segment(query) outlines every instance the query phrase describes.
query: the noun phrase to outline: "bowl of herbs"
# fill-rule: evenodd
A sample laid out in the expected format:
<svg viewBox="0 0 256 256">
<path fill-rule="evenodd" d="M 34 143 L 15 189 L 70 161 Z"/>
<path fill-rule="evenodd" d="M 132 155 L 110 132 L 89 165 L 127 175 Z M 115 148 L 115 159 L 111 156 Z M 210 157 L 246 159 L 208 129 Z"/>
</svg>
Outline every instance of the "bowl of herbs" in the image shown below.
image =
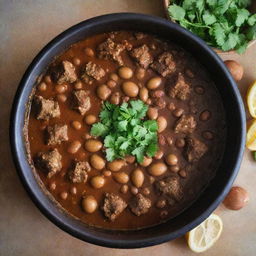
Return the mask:
<svg viewBox="0 0 256 256">
<path fill-rule="evenodd" d="M 230 53 L 231 51 L 235 51 L 240 54 L 244 53 L 249 46 L 256 42 L 256 0 L 178 0 L 163 0 L 166 16 L 170 20 L 177 23 L 203 39 L 204 41 L 218 53 Z"/>
</svg>

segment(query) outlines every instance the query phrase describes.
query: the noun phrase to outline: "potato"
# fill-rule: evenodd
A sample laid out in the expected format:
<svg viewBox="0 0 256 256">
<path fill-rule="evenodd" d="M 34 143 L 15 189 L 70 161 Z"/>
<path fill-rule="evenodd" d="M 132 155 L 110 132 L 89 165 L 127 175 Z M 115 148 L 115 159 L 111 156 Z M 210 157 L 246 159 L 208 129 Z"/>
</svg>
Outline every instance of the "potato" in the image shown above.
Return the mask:
<svg viewBox="0 0 256 256">
<path fill-rule="evenodd" d="M 229 70 L 233 77 L 236 81 L 240 81 L 242 79 L 244 71 L 243 67 L 238 63 L 236 61 L 232 60 L 227 60 L 223 62 L 225 63 L 225 64 Z"/>
</svg>

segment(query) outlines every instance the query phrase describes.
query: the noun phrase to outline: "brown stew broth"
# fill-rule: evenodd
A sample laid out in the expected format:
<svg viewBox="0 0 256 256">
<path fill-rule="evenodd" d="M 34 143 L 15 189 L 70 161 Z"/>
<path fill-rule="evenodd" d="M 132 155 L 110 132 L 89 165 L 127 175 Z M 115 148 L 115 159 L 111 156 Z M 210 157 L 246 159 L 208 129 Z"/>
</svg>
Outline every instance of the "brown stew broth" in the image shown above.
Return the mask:
<svg viewBox="0 0 256 256">
<path fill-rule="evenodd" d="M 27 137 L 31 159 L 36 159 L 38 152 L 45 152 L 56 147 L 62 157 L 62 166 L 61 170 L 48 179 L 46 171 L 39 168 L 35 169 L 48 190 L 66 211 L 89 225 L 113 229 L 135 229 L 155 225 L 174 217 L 190 205 L 200 194 L 214 176 L 221 159 L 225 141 L 225 122 L 224 111 L 220 96 L 217 91 L 214 84 L 209 75 L 201 65 L 187 52 L 171 42 L 165 42 L 152 35 L 147 35 L 140 39 L 136 39 L 133 32 L 125 31 L 102 34 L 88 38 L 73 45 L 66 51 L 55 59 L 46 72 L 45 76 L 51 74 L 52 67 L 57 63 L 66 60 L 73 63 L 79 80 L 81 67 L 90 61 L 99 65 L 106 71 L 105 76 L 98 81 L 94 79 L 91 85 L 82 81 L 82 89 L 90 91 L 91 108 L 83 116 L 76 110 L 72 109 L 72 99 L 71 95 L 74 90 L 74 83 L 64 83 L 68 88 L 63 94 L 68 98 L 65 103 L 57 99 L 56 82 L 46 82 L 48 88 L 44 91 L 36 90 L 35 94 L 47 99 L 53 99 L 58 101 L 61 114 L 60 118 L 52 118 L 47 121 L 37 119 L 33 104 L 29 116 Z M 99 189 L 93 188 L 90 183 L 90 178 L 96 175 L 101 175 L 103 171 L 93 169 L 89 172 L 86 183 L 72 183 L 69 179 L 67 173 L 74 160 L 90 162 L 91 153 L 84 150 L 85 136 L 90 133 L 91 126 L 84 122 L 85 115 L 92 114 L 98 117 L 102 104 L 102 100 L 98 98 L 96 91 L 97 86 L 107 83 L 111 73 L 118 73 L 119 64 L 111 60 L 99 59 L 97 55 L 97 46 L 111 36 L 114 42 L 120 42 L 126 40 L 135 48 L 144 44 L 148 45 L 150 53 L 155 60 L 160 53 L 167 51 L 172 52 L 176 65 L 175 74 L 182 73 L 191 90 L 189 97 L 186 101 L 170 97 L 166 93 L 172 74 L 168 77 L 163 77 L 149 67 L 146 70 L 145 77 L 139 81 L 134 74 L 128 81 L 136 83 L 139 87 L 144 86 L 150 78 L 157 76 L 161 77 L 162 82 L 158 90 L 163 90 L 165 94 L 162 98 L 166 103 L 166 107 L 158 110 L 159 116 L 164 116 L 168 123 L 167 128 L 160 134 L 166 138 L 171 138 L 173 142 L 170 146 L 166 141 L 165 145 L 158 145 L 164 153 L 162 160 L 153 160 L 152 164 L 156 161 L 163 161 L 168 154 L 172 153 L 177 156 L 179 169 L 185 171 L 186 177 L 171 171 L 169 165 L 167 170 L 163 175 L 155 177 L 155 182 L 165 177 L 172 175 L 177 177 L 183 191 L 183 197 L 172 205 L 168 205 L 163 208 L 157 208 L 156 204 L 158 200 L 166 198 L 157 192 L 155 185 L 150 183 L 150 177 L 147 167 L 140 167 L 146 177 L 142 187 L 138 189 L 141 194 L 144 188 L 150 189 L 150 195 L 143 195 L 151 200 L 151 207 L 147 213 L 137 216 L 127 207 L 113 222 L 105 217 L 102 208 L 104 193 L 111 192 L 118 195 L 128 204 L 133 195 L 130 191 L 132 185 L 131 178 L 128 183 L 129 190 L 126 194 L 119 192 L 122 185 L 115 181 L 112 176 L 104 177 L 105 185 Z M 184 148 L 178 148 L 175 144 L 175 140 L 188 136 L 181 133 L 174 133 L 174 126 L 178 119 L 168 107 L 169 103 L 173 103 L 176 109 L 180 108 L 184 110 L 184 114 L 191 114 L 197 123 L 196 128 L 191 135 L 203 142 L 208 148 L 207 152 L 196 162 L 188 162 L 184 155 Z M 46 145 L 45 138 L 45 128 L 56 123 L 68 125 L 68 140 L 56 145 Z M 88 214 L 82 208 L 81 203 L 83 195 L 93 195 L 97 201 L 98 207 L 95 212 Z M 121 53 L 125 66 L 130 67 L 135 75 L 138 64 L 131 58 L 127 49 Z M 69 144 L 75 140 L 81 141 L 81 146 L 77 153 L 71 154 L 67 151 Z M 122 98 L 126 96 L 121 89 L 121 85 L 125 80 L 119 77 L 117 84 L 111 91 L 120 93 Z M 124 166 L 121 170 L 129 175 L 139 165 L 135 163 Z M 206 121 L 200 120 L 200 114 L 206 110 L 210 111 L 210 119 Z M 78 131 L 71 126 L 72 121 L 79 121 L 82 125 Z M 94 56 L 90 57 L 85 54 L 85 48 L 91 48 L 94 52 Z M 62 192 L 67 192 L 67 199 L 60 198 Z M 74 58 L 81 60 L 79 65 L 74 64 Z M 95 152 L 104 158 L 104 151 Z M 205 138 L 206 131 L 210 133 L 210 139 Z M 71 192 L 75 186 L 76 194 Z"/>
</svg>

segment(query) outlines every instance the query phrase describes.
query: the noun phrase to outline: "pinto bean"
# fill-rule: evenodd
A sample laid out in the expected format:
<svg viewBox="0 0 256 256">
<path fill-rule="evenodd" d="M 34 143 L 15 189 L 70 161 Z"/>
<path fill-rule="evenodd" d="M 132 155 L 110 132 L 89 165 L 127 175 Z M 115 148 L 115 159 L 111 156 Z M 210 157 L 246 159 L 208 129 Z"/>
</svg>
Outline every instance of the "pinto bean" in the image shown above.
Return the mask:
<svg viewBox="0 0 256 256">
<path fill-rule="evenodd" d="M 167 164 L 173 166 L 177 164 L 178 163 L 178 159 L 176 155 L 174 154 L 168 154 L 166 158 L 166 160 Z"/>
<path fill-rule="evenodd" d="M 81 129 L 82 125 L 79 121 L 72 121 L 72 123 L 71 124 L 74 129 L 79 130 Z"/>
<path fill-rule="evenodd" d="M 55 90 L 58 94 L 62 94 L 63 93 L 67 90 L 67 86 L 66 86 L 62 84 L 59 84 L 55 86 Z"/>
<path fill-rule="evenodd" d="M 157 108 L 151 107 L 149 107 L 147 113 L 148 118 L 152 120 L 153 120 L 157 119 L 158 115 L 158 111 Z"/>
<path fill-rule="evenodd" d="M 145 71 L 146 73 L 145 69 L 139 67 L 138 69 L 137 67 L 137 71 L 136 69 L 135 75 L 138 80 L 142 80 L 145 76 Z"/>
<path fill-rule="evenodd" d="M 73 61 L 74 65 L 79 66 L 81 64 L 81 60 L 80 59 L 75 57 L 74 59 L 73 57 Z"/>
<path fill-rule="evenodd" d="M 159 160 L 160 159 L 163 157 L 163 151 L 159 149 L 156 153 L 154 157 L 154 158 Z"/>
<path fill-rule="evenodd" d="M 111 171 L 107 170 L 105 170 L 104 169 L 103 174 L 105 177 L 110 177 L 112 175 Z"/>
<path fill-rule="evenodd" d="M 152 162 L 152 158 L 150 157 L 144 156 L 143 161 L 139 164 L 144 167 L 145 167 L 149 166 Z"/>
<path fill-rule="evenodd" d="M 175 117 L 181 117 L 181 116 L 184 112 L 185 111 L 181 108 L 176 108 L 178 109 L 174 109 L 172 113 Z"/>
<path fill-rule="evenodd" d="M 120 191 L 121 193 L 126 194 L 127 193 L 129 189 L 128 185 L 125 184 L 121 186 Z"/>
<path fill-rule="evenodd" d="M 175 172 L 173 173 L 177 173 L 180 169 L 181 168 L 177 165 L 173 165 L 175 166 L 171 166 L 169 167 L 170 171 Z"/>
<path fill-rule="evenodd" d="M 105 166 L 105 162 L 103 158 L 96 154 L 93 154 L 90 159 L 90 163 L 92 167 L 98 170 L 100 170 L 104 168 Z"/>
<path fill-rule="evenodd" d="M 120 93 L 118 92 L 116 92 L 112 94 L 110 98 L 110 103 L 117 105 L 120 103 Z"/>
<path fill-rule="evenodd" d="M 85 149 L 88 151 L 93 153 L 99 151 L 102 147 L 103 146 L 101 141 L 94 139 L 88 139 L 87 141 L 86 139 L 85 145 Z"/>
<path fill-rule="evenodd" d="M 134 170 L 131 175 L 131 180 L 134 186 L 138 188 L 142 186 L 144 182 L 144 178 L 145 179 L 143 171 L 140 169 L 138 168 Z"/>
<path fill-rule="evenodd" d="M 87 47 L 84 49 L 86 55 L 89 57 L 93 57 L 94 56 L 94 52 L 91 48 Z"/>
<path fill-rule="evenodd" d="M 115 160 L 111 162 L 108 162 L 107 166 L 109 170 L 114 171 L 112 172 L 116 172 L 118 171 L 125 165 L 125 161 L 120 159 L 116 160 Z"/>
<path fill-rule="evenodd" d="M 116 181 L 121 184 L 126 184 L 129 180 L 129 176 L 124 172 L 118 172 L 117 174 L 116 172 L 113 176 L 115 181 Z"/>
<path fill-rule="evenodd" d="M 137 187 L 132 186 L 131 189 L 130 189 L 132 194 L 134 195 L 138 194 L 138 190 L 139 191 Z"/>
<path fill-rule="evenodd" d="M 97 209 L 98 205 L 98 204 L 95 198 L 94 197 L 94 196 L 89 195 L 85 197 L 82 200 L 82 206 L 83 210 L 87 213 L 92 213 Z"/>
<path fill-rule="evenodd" d="M 117 82 L 119 78 L 117 74 L 113 73 L 110 74 L 110 79 L 116 81 Z"/>
<path fill-rule="evenodd" d="M 109 97 L 111 93 L 111 89 L 108 89 L 110 88 L 106 85 L 104 84 L 97 87 L 97 95 L 101 100 L 105 100 Z"/>
<path fill-rule="evenodd" d="M 164 131 L 166 129 L 167 125 L 167 121 L 165 117 L 161 116 L 160 115 L 157 119 L 158 127 L 158 133 L 160 133 Z"/>
<path fill-rule="evenodd" d="M 134 83 L 130 81 L 126 81 L 128 82 L 124 82 L 122 85 L 123 92 L 128 96 L 131 97 L 135 97 L 137 96 L 139 92 L 139 88 L 138 85 L 137 85 Z"/>
<path fill-rule="evenodd" d="M 113 88 L 115 88 L 117 84 L 116 81 L 112 80 L 110 80 L 107 82 L 107 86 L 112 89 Z"/>
<path fill-rule="evenodd" d="M 81 142 L 77 140 L 76 140 L 72 142 L 71 142 L 68 147 L 67 151 L 69 152 L 67 153 L 73 154 L 78 153 L 76 152 L 80 149 L 81 145 Z"/>
<path fill-rule="evenodd" d="M 207 110 L 203 111 L 200 115 L 199 118 L 201 121 L 205 121 L 209 120 L 211 116 L 211 112 Z"/>
<path fill-rule="evenodd" d="M 93 188 L 99 189 L 100 188 L 104 186 L 105 182 L 105 180 L 103 176 L 95 176 L 91 178 L 90 182 Z"/>
<path fill-rule="evenodd" d="M 148 96 L 149 97 L 147 88 L 143 87 L 142 87 L 139 92 L 139 96 L 142 101 L 145 102 L 148 100 Z"/>
<path fill-rule="evenodd" d="M 65 191 L 64 191 L 60 193 L 60 196 L 62 200 L 66 200 L 68 196 L 68 193 Z"/>
<path fill-rule="evenodd" d="M 125 79 L 129 79 L 133 76 L 133 72 L 131 68 L 123 66 L 124 67 L 120 67 L 118 71 L 118 75 L 122 78 Z"/>
<path fill-rule="evenodd" d="M 44 82 L 42 82 L 37 86 L 38 90 L 42 92 L 47 90 L 47 84 Z"/>
<path fill-rule="evenodd" d="M 151 175 L 155 176 L 159 176 L 163 174 L 167 171 L 167 166 L 162 162 L 155 162 L 157 163 L 153 163 L 152 166 L 151 164 L 148 170 Z"/>
<path fill-rule="evenodd" d="M 150 79 L 147 83 L 147 88 L 151 90 L 157 89 L 160 85 L 162 81 L 163 80 L 159 77 L 154 77 Z"/>
<path fill-rule="evenodd" d="M 64 94 L 58 94 L 57 96 L 57 100 L 64 103 L 65 101 L 66 103 L 67 98 L 68 97 Z"/>
<path fill-rule="evenodd" d="M 94 115 L 90 114 L 86 116 L 85 116 L 84 120 L 86 124 L 90 125 L 94 124 L 97 120 L 97 117 Z"/>
<path fill-rule="evenodd" d="M 126 162 L 131 164 L 135 162 L 135 156 L 129 155 L 125 157 L 125 160 Z"/>
</svg>

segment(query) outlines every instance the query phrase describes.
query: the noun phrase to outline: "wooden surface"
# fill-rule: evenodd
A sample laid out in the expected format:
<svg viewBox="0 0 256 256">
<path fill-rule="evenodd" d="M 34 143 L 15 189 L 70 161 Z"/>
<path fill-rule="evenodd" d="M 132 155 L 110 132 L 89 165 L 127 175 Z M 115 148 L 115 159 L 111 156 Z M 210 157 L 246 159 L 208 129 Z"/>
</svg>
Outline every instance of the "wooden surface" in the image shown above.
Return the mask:
<svg viewBox="0 0 256 256">
<path fill-rule="evenodd" d="M 18 84 L 25 70 L 33 58 L 46 43 L 68 27 L 88 18 L 106 13 L 119 12 L 137 12 L 163 16 L 162 0 L 67 0 L 63 1 L 59 0 L 18 0 L 8 1 L 0 0 L 0 15 L 1 19 L 0 28 L 0 112 L 1 119 L 0 126 L 0 154 L 1 158 L 0 167 L 0 255 L 38 256 L 53 255 L 70 256 L 74 255 L 78 256 L 83 255 L 87 256 L 124 255 L 134 256 L 145 255 L 155 255 L 159 256 L 172 255 L 195 255 L 187 248 L 184 238 L 180 238 L 174 241 L 145 249 L 125 250 L 108 249 L 85 243 L 69 235 L 58 228 L 39 212 L 25 192 L 17 176 L 11 157 L 8 138 L 8 126 L 11 104 Z M 240 172 L 235 183 L 247 189 L 250 195 L 250 201 L 247 207 L 238 212 L 228 211 L 221 205 L 217 211 L 224 223 L 224 230 L 220 239 L 214 247 L 201 255 L 214 256 L 230 255 L 235 256 L 254 256 L 256 249 L 256 224 L 255 220 L 256 198 L 256 163 L 252 159 L 250 154 L 246 150 Z M 245 76 L 239 85 L 243 96 L 249 84 L 256 79 L 256 45 L 254 45 L 242 56 L 235 55 L 230 56 L 226 55 L 222 58 L 238 60 L 245 67 Z"/>
</svg>

